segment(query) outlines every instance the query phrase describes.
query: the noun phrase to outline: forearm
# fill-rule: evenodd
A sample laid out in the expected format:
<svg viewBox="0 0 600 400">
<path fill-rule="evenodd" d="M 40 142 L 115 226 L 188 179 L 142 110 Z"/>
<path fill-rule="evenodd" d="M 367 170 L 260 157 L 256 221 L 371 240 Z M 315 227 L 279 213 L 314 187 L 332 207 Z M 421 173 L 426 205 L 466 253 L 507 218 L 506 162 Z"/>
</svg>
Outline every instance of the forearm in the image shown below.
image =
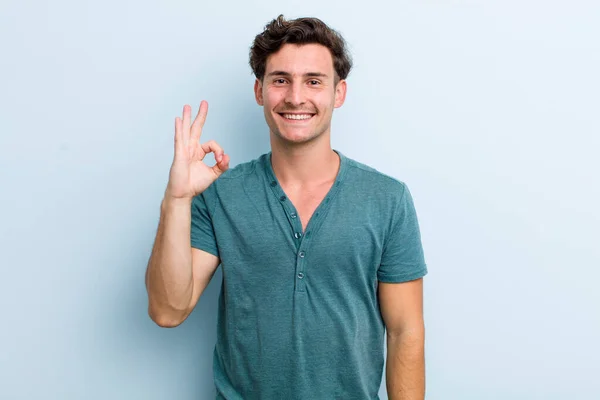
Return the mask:
<svg viewBox="0 0 600 400">
<path fill-rule="evenodd" d="M 396 335 L 392 334 L 388 334 L 387 339 L 387 351 L 386 382 L 388 397 L 391 400 L 423 400 L 425 396 L 425 371 L 424 348 L 424 329 L 417 332 L 400 333 Z"/>
<path fill-rule="evenodd" d="M 192 254 L 190 239 L 191 213 L 191 200 L 162 200 L 159 224 L 155 241 L 148 265 L 146 276 L 146 283 L 149 299 L 149 312 L 154 320 L 162 320 L 167 325 L 184 317 L 189 307 L 193 291 Z"/>
</svg>

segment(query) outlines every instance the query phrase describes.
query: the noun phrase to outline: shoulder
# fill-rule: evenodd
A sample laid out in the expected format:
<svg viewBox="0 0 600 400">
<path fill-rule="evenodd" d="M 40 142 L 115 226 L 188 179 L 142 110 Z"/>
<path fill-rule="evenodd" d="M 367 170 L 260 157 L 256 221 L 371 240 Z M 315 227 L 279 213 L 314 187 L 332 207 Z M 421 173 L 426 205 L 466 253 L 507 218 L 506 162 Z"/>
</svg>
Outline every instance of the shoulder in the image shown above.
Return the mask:
<svg viewBox="0 0 600 400">
<path fill-rule="evenodd" d="M 213 200 L 221 194 L 230 195 L 234 198 L 236 193 L 243 189 L 243 186 L 248 184 L 249 181 L 255 180 L 259 179 L 258 175 L 261 164 L 264 160 L 265 154 L 249 161 L 243 162 L 231 167 L 226 171 L 207 188 L 202 194 L 208 199 Z"/>
<path fill-rule="evenodd" d="M 239 179 L 243 179 L 248 175 L 255 174 L 259 164 L 263 160 L 266 155 L 263 154 L 259 157 L 246 162 L 240 163 L 224 172 L 219 178 L 219 180 L 228 181 Z"/>
<path fill-rule="evenodd" d="M 346 180 L 350 187 L 357 191 L 369 193 L 371 198 L 375 197 L 394 202 L 399 202 L 408 190 L 406 183 L 398 178 L 392 176 L 364 163 L 358 161 L 354 159 L 346 157 L 347 167 Z"/>
</svg>

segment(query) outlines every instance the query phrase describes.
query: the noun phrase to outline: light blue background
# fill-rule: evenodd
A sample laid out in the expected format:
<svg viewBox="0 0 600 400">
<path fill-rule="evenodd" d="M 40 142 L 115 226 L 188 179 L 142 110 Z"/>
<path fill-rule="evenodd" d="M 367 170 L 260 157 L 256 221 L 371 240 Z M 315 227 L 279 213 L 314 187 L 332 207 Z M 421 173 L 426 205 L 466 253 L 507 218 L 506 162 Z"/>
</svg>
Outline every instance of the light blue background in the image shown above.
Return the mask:
<svg viewBox="0 0 600 400">
<path fill-rule="evenodd" d="M 0 15 L 0 296 L 2 308 L 0 339 L 0 399 L 211 399 L 214 395 L 211 364 L 216 332 L 216 304 L 221 276 L 219 271 L 189 319 L 177 329 L 160 329 L 147 317 L 144 272 L 157 225 L 158 211 L 172 157 L 173 120 L 186 102 L 197 108 L 201 99 L 209 100 L 210 109 L 203 140 L 216 139 L 231 156 L 231 165 L 250 160 L 269 150 L 268 134 L 261 110 L 254 101 L 247 53 L 253 37 L 274 16 L 318 16 L 345 35 L 355 59 L 346 104 L 334 113 L 333 146 L 347 155 L 407 182 L 417 205 L 430 273 L 425 284 L 428 400 L 585 399 L 600 398 L 600 297 L 597 287 L 600 276 L 600 192 L 598 183 L 600 138 L 600 6 L 598 2 L 510 1 L 291 1 L 231 2 L 108 0 L 38 2 L 3 0 Z"/>
</svg>

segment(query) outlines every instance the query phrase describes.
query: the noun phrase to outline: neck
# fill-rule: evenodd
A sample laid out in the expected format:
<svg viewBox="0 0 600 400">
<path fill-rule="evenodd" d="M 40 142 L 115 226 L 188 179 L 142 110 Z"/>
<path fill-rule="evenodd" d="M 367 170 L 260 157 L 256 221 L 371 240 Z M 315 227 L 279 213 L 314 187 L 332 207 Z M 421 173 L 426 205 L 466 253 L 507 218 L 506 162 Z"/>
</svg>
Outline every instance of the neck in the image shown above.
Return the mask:
<svg viewBox="0 0 600 400">
<path fill-rule="evenodd" d="M 283 143 L 275 139 L 272 134 L 271 144 L 272 152 L 271 163 L 275 174 L 280 183 L 284 186 L 296 186 L 317 185 L 327 181 L 333 181 L 337 175 L 339 169 L 340 161 L 339 156 L 333 150 L 330 143 L 328 135 L 322 135 L 316 140 L 300 144 L 295 144 Z"/>
</svg>

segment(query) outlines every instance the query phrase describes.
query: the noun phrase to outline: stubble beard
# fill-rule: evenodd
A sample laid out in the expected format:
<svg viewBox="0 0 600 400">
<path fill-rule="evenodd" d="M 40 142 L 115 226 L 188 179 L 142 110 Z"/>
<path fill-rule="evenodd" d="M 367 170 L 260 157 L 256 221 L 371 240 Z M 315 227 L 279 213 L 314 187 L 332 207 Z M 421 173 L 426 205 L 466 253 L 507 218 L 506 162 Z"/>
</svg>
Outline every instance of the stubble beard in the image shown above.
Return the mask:
<svg viewBox="0 0 600 400">
<path fill-rule="evenodd" d="M 328 127 L 317 127 L 317 130 L 312 130 L 310 134 L 295 140 L 290 138 L 289 136 L 284 135 L 276 124 L 274 124 L 275 126 L 270 129 L 272 135 L 279 141 L 287 145 L 294 146 L 303 145 L 317 141 L 321 137 L 326 133 Z"/>
</svg>

